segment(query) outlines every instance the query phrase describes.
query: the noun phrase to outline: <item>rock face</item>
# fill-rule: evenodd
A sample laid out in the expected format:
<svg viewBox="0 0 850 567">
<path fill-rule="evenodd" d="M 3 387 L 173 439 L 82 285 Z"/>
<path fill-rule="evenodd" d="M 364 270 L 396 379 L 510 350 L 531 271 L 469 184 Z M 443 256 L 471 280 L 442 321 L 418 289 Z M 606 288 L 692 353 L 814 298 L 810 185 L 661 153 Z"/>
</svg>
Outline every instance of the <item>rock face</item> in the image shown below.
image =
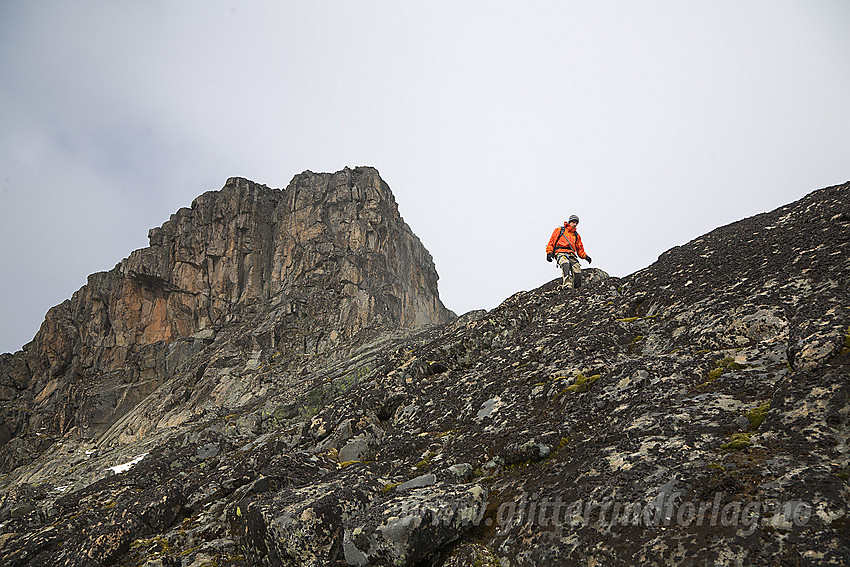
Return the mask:
<svg viewBox="0 0 850 567">
<path fill-rule="evenodd" d="M 472 312 L 438 326 L 362 334 L 344 356 L 308 356 L 276 343 L 270 315 L 285 307 L 266 296 L 232 309 L 211 338 L 176 338 L 165 350 L 186 353 L 176 375 L 149 394 L 94 443 L 69 436 L 0 482 L 0 556 L 7 565 L 203 565 L 390 565 L 456 567 L 471 565 L 850 565 L 850 289 L 850 183 L 817 191 L 785 207 L 723 227 L 662 255 L 654 265 L 621 279 L 591 268 L 581 289 L 566 295 L 557 279 L 537 289 L 517 293 L 490 312 Z"/>
<path fill-rule="evenodd" d="M 149 231 L 150 247 L 134 252 L 109 272 L 94 274 L 72 299 L 50 310 L 36 338 L 19 353 L 0 359 L 0 397 L 5 401 L 0 424 L 0 469 L 7 472 L 43 449 L 43 440 L 72 432 L 94 439 L 163 383 L 177 376 L 189 358 L 215 342 L 216 335 L 226 327 L 229 341 L 240 335 L 233 325 L 247 313 L 263 314 L 263 332 L 254 323 L 242 338 L 251 353 L 277 354 L 279 361 L 299 356 L 332 356 L 353 346 L 352 339 L 368 331 L 448 322 L 453 316 L 438 299 L 436 271 L 431 257 L 399 215 L 392 193 L 373 168 L 359 168 L 331 174 L 301 173 L 283 190 L 273 190 L 241 178 L 230 178 L 222 190 L 200 195 L 189 208 L 181 209 L 161 227 Z M 198 410 L 207 402 L 196 397 L 191 406 Z M 213 405 L 232 405 L 233 400 L 218 399 Z M 250 364 L 258 366 L 265 361 L 255 356 Z M 231 367 L 215 358 L 219 368 Z"/>
</svg>

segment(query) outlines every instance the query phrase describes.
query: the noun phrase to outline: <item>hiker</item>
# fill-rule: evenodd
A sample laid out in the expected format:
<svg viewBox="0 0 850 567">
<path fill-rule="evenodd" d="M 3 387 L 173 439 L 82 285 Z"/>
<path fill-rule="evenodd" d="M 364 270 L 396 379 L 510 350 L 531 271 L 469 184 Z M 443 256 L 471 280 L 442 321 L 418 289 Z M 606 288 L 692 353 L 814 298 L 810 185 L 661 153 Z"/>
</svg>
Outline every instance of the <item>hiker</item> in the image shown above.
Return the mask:
<svg viewBox="0 0 850 567">
<path fill-rule="evenodd" d="M 586 259 L 589 264 L 593 261 L 590 256 L 585 253 L 581 238 L 576 229 L 580 218 L 576 215 L 571 215 L 564 225 L 555 229 L 546 247 L 547 261 L 557 260 L 557 264 L 561 267 L 563 274 L 562 288 L 578 289 L 581 285 L 581 270 L 578 258 Z"/>
</svg>

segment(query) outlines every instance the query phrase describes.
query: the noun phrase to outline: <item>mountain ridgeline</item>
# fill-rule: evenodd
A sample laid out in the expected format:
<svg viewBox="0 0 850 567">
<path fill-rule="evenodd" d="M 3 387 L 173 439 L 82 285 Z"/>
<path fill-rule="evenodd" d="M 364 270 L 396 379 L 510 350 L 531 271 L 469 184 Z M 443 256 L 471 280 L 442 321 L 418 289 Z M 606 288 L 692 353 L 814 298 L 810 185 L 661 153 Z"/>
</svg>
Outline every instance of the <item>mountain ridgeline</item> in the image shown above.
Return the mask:
<svg viewBox="0 0 850 567">
<path fill-rule="evenodd" d="M 285 190 L 274 190 L 240 178 L 229 179 L 222 190 L 205 193 L 149 234 L 150 247 L 136 251 L 109 272 L 94 274 L 71 299 L 51 309 L 35 339 L 17 354 L 2 356 L 0 398 L 8 403 L 0 417 L 0 470 L 7 470 L 30 459 L 55 438 L 68 433 L 94 439 L 181 369 L 200 349 L 226 342 L 214 340 L 220 331 L 259 360 L 273 352 L 285 360 L 318 355 L 333 357 L 340 345 L 371 331 L 449 321 L 455 316 L 441 304 L 437 291 L 437 274 L 429 253 L 400 217 L 392 193 L 373 168 L 360 168 L 329 175 L 306 172 L 295 177 Z M 241 320 L 252 315 L 255 325 L 235 338 L 229 335 Z M 212 356 L 212 368 L 221 359 Z"/>
<path fill-rule="evenodd" d="M 850 183 L 815 191 L 797 202 L 717 229 L 661 255 L 653 265 L 621 279 L 588 268 L 581 290 L 565 292 L 558 279 L 512 296 L 495 309 L 456 316 L 440 303 L 433 260 L 399 215 L 391 192 L 373 168 L 355 168 L 331 174 L 301 173 L 282 191 L 234 177 L 220 191 L 205 193 L 150 234 L 150 247 L 134 252 L 111 271 L 94 275 L 70 300 L 50 310 L 37 336 L 20 352 L 0 356 L 0 556 L 4 565 L 254 565 L 321 566 L 754 565 L 848 565 L 850 556 Z"/>
</svg>

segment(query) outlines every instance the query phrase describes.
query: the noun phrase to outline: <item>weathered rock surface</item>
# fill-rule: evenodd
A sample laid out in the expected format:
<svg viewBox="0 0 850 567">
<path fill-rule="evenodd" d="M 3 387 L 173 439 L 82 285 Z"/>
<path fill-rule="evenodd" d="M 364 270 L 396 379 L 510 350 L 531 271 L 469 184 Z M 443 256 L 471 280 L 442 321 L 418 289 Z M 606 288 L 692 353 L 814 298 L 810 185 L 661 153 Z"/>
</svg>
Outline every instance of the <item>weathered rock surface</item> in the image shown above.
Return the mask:
<svg viewBox="0 0 850 567">
<path fill-rule="evenodd" d="M 469 313 L 437 327 L 354 333 L 339 340 L 341 356 L 306 356 L 272 339 L 278 304 L 268 296 L 232 308 L 211 338 L 186 336 L 171 342 L 191 350 L 177 371 L 97 440 L 69 436 L 1 481 L 0 556 L 9 565 L 283 565 L 501 565 L 850 565 L 850 289 L 850 184 L 823 189 L 780 209 L 725 226 L 662 255 L 654 265 L 622 279 L 591 268 L 582 289 L 566 295 L 557 279 L 537 289 L 517 293 L 494 310 Z M 6 358 L 3 384 L 13 388 L 20 358 Z"/>
<path fill-rule="evenodd" d="M 156 402 L 206 411 L 213 407 L 234 407 L 257 399 L 268 386 L 258 379 L 246 383 L 244 373 L 270 364 L 286 364 L 299 357 L 333 357 L 352 347 L 359 333 L 446 322 L 454 316 L 438 300 L 436 272 L 431 257 L 399 215 L 392 193 L 373 168 L 359 168 L 331 174 L 301 173 L 283 190 L 271 189 L 240 178 L 229 179 L 222 190 L 205 193 L 149 234 L 150 247 L 134 252 L 109 272 L 94 274 L 72 299 L 50 310 L 37 336 L 21 352 L 0 358 L 0 470 L 8 471 L 45 449 L 44 441 L 71 432 L 95 439 L 168 380 L 178 379 L 194 356 L 206 351 L 204 364 L 192 366 L 193 378 L 174 381 L 175 396 Z M 187 419 L 183 414 L 163 416 L 159 409 L 126 424 L 118 435 L 142 436 L 159 425 Z"/>
</svg>

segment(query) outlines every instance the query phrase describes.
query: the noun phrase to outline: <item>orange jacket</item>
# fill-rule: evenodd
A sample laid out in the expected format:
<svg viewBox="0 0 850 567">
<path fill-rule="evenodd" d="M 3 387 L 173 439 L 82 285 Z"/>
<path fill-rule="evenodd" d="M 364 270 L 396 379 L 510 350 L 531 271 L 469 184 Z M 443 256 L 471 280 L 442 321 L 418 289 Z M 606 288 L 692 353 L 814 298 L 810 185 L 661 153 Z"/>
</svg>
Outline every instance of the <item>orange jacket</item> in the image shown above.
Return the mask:
<svg viewBox="0 0 850 567">
<path fill-rule="evenodd" d="M 559 237 L 561 231 L 561 227 L 556 228 L 552 234 L 546 247 L 547 254 L 554 253 L 570 253 L 575 252 L 581 258 L 585 260 L 587 256 L 584 250 L 580 236 L 573 226 L 565 222 L 563 236 Z"/>
</svg>

